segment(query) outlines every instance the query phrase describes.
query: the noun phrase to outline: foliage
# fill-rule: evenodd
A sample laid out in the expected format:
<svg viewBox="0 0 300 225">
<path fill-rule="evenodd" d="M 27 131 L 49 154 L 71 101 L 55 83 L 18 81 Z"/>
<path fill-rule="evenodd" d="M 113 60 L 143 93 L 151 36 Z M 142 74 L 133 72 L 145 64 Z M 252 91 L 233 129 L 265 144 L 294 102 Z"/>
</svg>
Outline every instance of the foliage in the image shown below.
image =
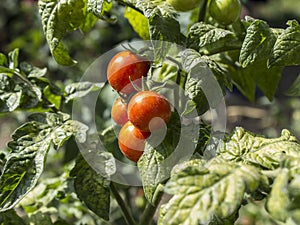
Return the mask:
<svg viewBox="0 0 300 225">
<path fill-rule="evenodd" d="M 192 11 L 187 26 L 183 25 L 178 12 L 164 0 L 38 0 L 38 6 L 42 28 L 52 56 L 57 63 L 66 66 L 76 65 L 72 51 L 63 41 L 68 39 L 69 33 L 78 30 L 86 34 L 95 27 L 98 21 L 111 25 L 118 23 L 121 11 L 138 36 L 151 42 L 149 47 L 135 50 L 151 59 L 150 81 L 148 85 L 156 90 L 171 92 L 175 97 L 172 103 L 176 108 L 165 130 L 164 137 L 159 145 L 154 144 L 160 134 L 147 140 L 144 152 L 137 165 L 143 186 L 142 189 L 115 183 L 112 178 L 116 170 L 116 159 L 128 163 L 119 151 L 114 126 L 108 126 L 107 118 L 101 118 L 101 130 L 94 136 L 88 133 L 94 129 L 70 117 L 70 103 L 76 99 L 88 96 L 91 92 L 105 90 L 106 83 L 78 82 L 76 77 L 71 81 L 51 79 L 46 68 L 39 68 L 19 59 L 19 49 L 15 49 L 7 54 L 0 54 L 0 113 L 5 116 L 17 112 L 27 113 L 27 120 L 13 133 L 7 149 L 0 152 L 0 224 L 151 224 L 163 194 L 169 195 L 170 199 L 160 207 L 157 221 L 158 225 L 195 224 L 234 224 L 244 206 L 256 202 L 264 202 L 263 208 L 271 221 L 281 224 L 296 224 L 300 219 L 299 191 L 300 185 L 300 145 L 290 131 L 283 129 L 280 138 L 267 138 L 238 127 L 221 138 L 209 137 L 214 128 L 193 115 L 193 111 L 200 115 L 211 109 L 215 109 L 227 91 L 236 86 L 244 96 L 254 103 L 257 86 L 270 101 L 272 101 L 284 68 L 293 65 L 300 65 L 300 26 L 296 20 L 288 20 L 285 28 L 273 28 L 265 21 L 247 16 L 225 26 L 215 21 L 207 11 L 208 0 Z M 129 194 L 132 190 L 139 197 L 141 189 L 147 205 L 143 206 L 133 205 Z M 88 142 L 95 142 L 95 149 L 86 149 L 88 154 L 78 151 L 74 139 L 79 146 Z M 288 91 L 288 95 L 299 96 L 299 77 Z M 108 104 L 103 104 L 101 112 L 105 112 L 114 101 L 106 96 L 102 97 Z M 56 162 L 55 154 L 70 154 L 69 160 Z M 58 168 L 55 174 L 47 175 L 47 162 Z M 183 47 L 177 52 L 168 51 L 173 44 Z M 220 86 L 220 94 L 215 90 L 208 77 Z M 216 156 L 209 159 L 205 153 L 209 149 Z M 214 99 L 209 98 L 207 91 L 215 93 Z M 174 83 L 184 90 L 180 93 L 174 87 Z M 192 138 L 195 133 L 198 139 Z"/>
</svg>

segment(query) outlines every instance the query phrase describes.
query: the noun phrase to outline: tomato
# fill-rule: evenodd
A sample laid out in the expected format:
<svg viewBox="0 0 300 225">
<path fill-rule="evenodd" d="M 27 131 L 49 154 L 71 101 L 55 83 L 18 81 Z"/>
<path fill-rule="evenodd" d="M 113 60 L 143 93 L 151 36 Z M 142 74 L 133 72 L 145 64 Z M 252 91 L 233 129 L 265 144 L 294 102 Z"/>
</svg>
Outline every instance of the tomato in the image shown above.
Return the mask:
<svg viewBox="0 0 300 225">
<path fill-rule="evenodd" d="M 107 75 L 108 81 L 114 90 L 124 94 L 131 94 L 134 90 L 134 88 L 130 82 L 129 76 L 132 81 L 137 80 L 137 86 L 141 86 L 141 78 L 146 76 L 148 71 L 150 67 L 150 62 L 145 59 L 131 52 L 126 50 L 118 53 L 111 59 L 108 65 L 107 71 Z"/>
<path fill-rule="evenodd" d="M 129 159 L 135 162 L 137 162 L 143 153 L 145 147 L 145 143 L 146 139 L 150 136 L 150 132 L 146 132 L 142 131 L 137 128 L 129 121 L 128 122 L 124 124 L 120 131 L 118 138 L 119 147 L 122 153 Z"/>
<path fill-rule="evenodd" d="M 171 114 L 171 108 L 169 102 L 161 95 L 155 92 L 151 91 L 142 91 L 137 93 L 133 96 L 129 102 L 128 107 L 128 117 L 132 124 L 141 130 L 148 131 L 157 129 L 161 127 L 169 121 Z"/>
<path fill-rule="evenodd" d="M 111 117 L 118 125 L 122 126 L 128 121 L 127 110 L 127 104 L 123 102 L 121 98 L 117 98 L 114 103 L 111 110 Z"/>
<path fill-rule="evenodd" d="M 167 0 L 167 3 L 173 6 L 175 10 L 183 12 L 191 10 L 195 8 L 200 5 L 201 0 Z"/>
<path fill-rule="evenodd" d="M 218 22 L 221 24 L 226 25 L 232 24 L 234 22 L 239 18 L 241 11 L 242 6 L 239 0 L 211 0 L 209 7 L 209 12 L 212 17 Z"/>
</svg>

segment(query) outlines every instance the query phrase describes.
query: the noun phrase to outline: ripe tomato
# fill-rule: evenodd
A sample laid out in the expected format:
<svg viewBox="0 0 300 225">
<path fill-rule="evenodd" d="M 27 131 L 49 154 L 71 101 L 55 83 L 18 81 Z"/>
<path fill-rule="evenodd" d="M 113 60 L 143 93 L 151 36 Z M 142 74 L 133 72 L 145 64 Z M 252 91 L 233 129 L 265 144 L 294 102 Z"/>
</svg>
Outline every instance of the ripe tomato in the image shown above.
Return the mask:
<svg viewBox="0 0 300 225">
<path fill-rule="evenodd" d="M 171 108 L 169 102 L 161 95 L 155 92 L 151 91 L 142 91 L 135 94 L 131 99 L 128 105 L 128 117 L 132 124 L 141 130 L 146 131 L 154 130 L 159 128 L 169 121 L 171 114 Z"/>
<path fill-rule="evenodd" d="M 178 11 L 184 12 L 187 11 L 191 10 L 195 8 L 200 5 L 201 0 L 167 0 L 167 3 L 171 5 Z"/>
<path fill-rule="evenodd" d="M 241 5 L 240 0 L 211 0 L 209 7 L 209 12 L 212 17 L 218 22 L 221 24 L 227 25 L 231 24 L 237 20 L 239 18 L 241 11 L 242 6 Z"/>
<path fill-rule="evenodd" d="M 131 52 L 126 50 L 118 53 L 111 59 L 108 65 L 107 72 L 107 77 L 109 82 L 113 89 L 121 93 L 125 94 L 129 94 L 134 91 L 134 87 L 131 85 L 129 77 L 130 77 L 132 81 L 139 79 L 137 82 L 137 86 L 141 86 L 141 77 L 146 76 L 151 64 L 145 59 Z"/>
<path fill-rule="evenodd" d="M 145 147 L 145 143 L 146 139 L 150 136 L 150 132 L 146 132 L 142 131 L 137 128 L 129 121 L 121 128 L 118 139 L 119 147 L 122 153 L 129 159 L 135 162 L 137 162 L 143 153 Z"/>
<path fill-rule="evenodd" d="M 127 110 L 127 104 L 123 102 L 121 98 L 117 98 L 114 103 L 111 110 L 111 117 L 118 125 L 122 126 L 128 121 Z"/>
</svg>

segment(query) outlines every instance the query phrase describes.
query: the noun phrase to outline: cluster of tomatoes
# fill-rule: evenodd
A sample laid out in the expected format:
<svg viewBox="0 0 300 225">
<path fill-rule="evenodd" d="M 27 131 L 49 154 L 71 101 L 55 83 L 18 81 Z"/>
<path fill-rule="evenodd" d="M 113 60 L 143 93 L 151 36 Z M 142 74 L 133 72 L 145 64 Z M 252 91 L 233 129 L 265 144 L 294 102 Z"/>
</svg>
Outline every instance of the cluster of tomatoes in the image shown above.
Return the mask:
<svg viewBox="0 0 300 225">
<path fill-rule="evenodd" d="M 119 147 L 122 153 L 129 159 L 135 162 L 137 162 L 143 153 L 145 146 L 146 139 L 150 136 L 152 132 L 163 127 L 169 120 L 171 115 L 171 106 L 165 97 L 154 91 L 144 90 L 140 90 L 144 77 L 147 77 L 148 70 L 150 69 L 150 63 L 144 58 L 132 52 L 126 50 L 116 54 L 109 62 L 107 70 L 107 75 L 108 81 L 112 88 L 119 93 L 120 97 L 116 99 L 112 107 L 111 114 L 112 119 L 121 127 L 118 138 Z"/>
</svg>

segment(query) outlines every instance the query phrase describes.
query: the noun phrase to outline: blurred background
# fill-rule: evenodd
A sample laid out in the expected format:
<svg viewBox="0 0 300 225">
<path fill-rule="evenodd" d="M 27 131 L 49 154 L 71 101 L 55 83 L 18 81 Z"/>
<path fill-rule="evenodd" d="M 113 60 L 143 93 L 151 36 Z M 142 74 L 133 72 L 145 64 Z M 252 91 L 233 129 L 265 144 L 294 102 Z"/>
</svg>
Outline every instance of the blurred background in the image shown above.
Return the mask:
<svg viewBox="0 0 300 225">
<path fill-rule="evenodd" d="M 128 22 L 123 16 L 123 11 L 115 9 L 114 13 L 118 18 L 118 22 L 114 24 L 99 21 L 93 29 L 85 34 L 78 31 L 69 33 L 64 42 L 71 54 L 79 63 L 71 67 L 64 67 L 57 64 L 50 55 L 49 49 L 44 37 L 38 12 L 37 1 L 31 0 L 0 0 L 0 52 L 6 54 L 10 51 L 16 48 L 20 48 L 20 60 L 28 62 L 38 67 L 48 67 L 48 72 L 47 76 L 56 80 L 79 80 L 86 68 L 100 55 L 109 50 L 117 44 L 124 40 L 128 40 L 138 37 L 132 29 Z M 285 95 L 286 91 L 300 73 L 300 67 L 292 66 L 285 69 L 277 91 L 275 99 L 271 102 L 264 97 L 258 92 L 255 103 L 251 103 L 237 91 L 227 94 L 226 98 L 228 119 L 227 124 L 228 132 L 236 126 L 242 126 L 248 130 L 262 134 L 269 137 L 274 137 L 279 136 L 282 129 L 287 128 L 300 139 L 300 102 L 298 98 L 292 98 Z M 248 15 L 265 20 L 269 23 L 271 27 L 285 28 L 287 20 L 294 19 L 300 22 L 300 0 L 243 0 L 244 6 L 242 16 Z M 242 225 L 270 225 L 276 223 L 270 219 L 265 211 L 261 208 L 253 207 L 262 203 L 254 203 L 242 208 L 240 220 L 235 224 Z M 8 117 L 0 114 L 0 149 L 5 148 L 6 144 L 10 139 L 12 133 L 26 118 L 23 113 L 15 112 Z M 59 152 L 54 154 L 52 161 L 49 162 L 49 167 L 62 158 Z M 59 174 L 58 170 L 54 173 Z"/>
</svg>

